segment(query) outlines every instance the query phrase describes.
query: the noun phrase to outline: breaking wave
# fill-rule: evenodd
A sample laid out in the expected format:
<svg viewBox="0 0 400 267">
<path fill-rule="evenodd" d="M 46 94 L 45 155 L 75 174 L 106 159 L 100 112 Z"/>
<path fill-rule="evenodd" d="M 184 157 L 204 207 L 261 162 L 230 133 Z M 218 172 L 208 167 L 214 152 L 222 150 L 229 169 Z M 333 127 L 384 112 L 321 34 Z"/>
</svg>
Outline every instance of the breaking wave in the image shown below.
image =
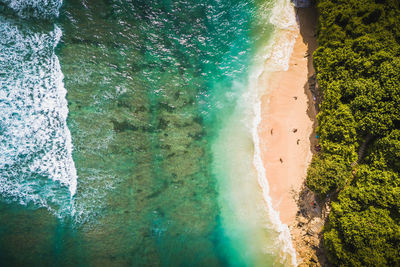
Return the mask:
<svg viewBox="0 0 400 267">
<path fill-rule="evenodd" d="M 58 215 L 67 212 L 73 212 L 72 198 L 76 192 L 77 182 L 77 177 L 72 155 L 72 149 L 71 136 L 66 123 L 68 112 L 65 89 L 63 83 L 63 77 L 58 59 L 54 51 L 62 35 L 61 31 L 56 25 L 51 32 L 33 32 L 29 28 L 18 26 L 13 21 L 0 18 L 0 75 L 0 152 L 0 194 L 2 199 L 9 202 L 14 201 L 24 205 L 32 205 L 36 207 L 46 207 Z"/>
</svg>

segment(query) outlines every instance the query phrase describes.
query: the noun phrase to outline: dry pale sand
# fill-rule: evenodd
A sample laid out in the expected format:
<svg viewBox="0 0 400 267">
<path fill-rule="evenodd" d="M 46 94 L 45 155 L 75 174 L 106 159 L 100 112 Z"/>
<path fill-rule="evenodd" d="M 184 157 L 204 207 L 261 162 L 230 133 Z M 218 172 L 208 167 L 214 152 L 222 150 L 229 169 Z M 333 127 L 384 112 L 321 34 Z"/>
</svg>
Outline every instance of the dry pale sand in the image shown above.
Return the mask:
<svg viewBox="0 0 400 267">
<path fill-rule="evenodd" d="M 291 226 L 295 221 L 297 211 L 296 196 L 305 179 L 306 171 L 312 156 L 310 141 L 312 137 L 315 114 L 313 99 L 308 87 L 308 78 L 314 74 L 311 55 L 316 47 L 315 35 L 316 12 L 311 8 L 297 9 L 300 26 L 299 33 L 291 56 L 288 70 L 270 73 L 265 80 L 268 93 L 262 97 L 261 116 L 261 122 L 258 130 L 260 137 L 261 154 L 270 188 L 270 193 L 274 209 L 278 211 L 282 222 Z"/>
</svg>

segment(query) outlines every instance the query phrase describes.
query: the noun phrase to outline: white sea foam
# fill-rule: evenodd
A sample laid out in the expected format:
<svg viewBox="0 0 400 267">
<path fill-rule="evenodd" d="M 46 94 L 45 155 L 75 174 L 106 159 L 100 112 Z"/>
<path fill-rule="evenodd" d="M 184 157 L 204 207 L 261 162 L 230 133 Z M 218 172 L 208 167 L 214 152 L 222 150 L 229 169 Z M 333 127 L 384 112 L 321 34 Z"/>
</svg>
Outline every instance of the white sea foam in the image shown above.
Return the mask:
<svg viewBox="0 0 400 267">
<path fill-rule="evenodd" d="M 277 0 L 271 13 L 270 21 L 275 27 L 276 31 L 274 37 L 267 46 L 267 49 L 262 50 L 263 54 L 258 57 L 264 62 L 256 62 L 249 78 L 249 94 L 253 96 L 252 107 L 253 119 L 251 127 L 254 146 L 254 164 L 257 171 L 258 180 L 259 184 L 262 189 L 270 220 L 276 230 L 279 234 L 277 245 L 281 247 L 281 256 L 282 262 L 288 263 L 293 266 L 297 266 L 296 257 L 296 253 L 291 240 L 291 235 L 288 226 L 280 221 L 279 212 L 273 208 L 272 201 L 269 192 L 269 185 L 261 155 L 260 144 L 260 138 L 258 132 L 259 125 L 261 121 L 261 98 L 269 88 L 263 88 L 264 84 L 259 84 L 260 78 L 263 73 L 288 69 L 290 57 L 293 50 L 294 44 L 298 34 L 298 31 L 295 13 L 290 0 Z"/>
<path fill-rule="evenodd" d="M 71 136 L 66 123 L 68 112 L 66 97 L 66 91 L 63 84 L 63 76 L 58 59 L 54 50 L 60 39 L 62 32 L 56 25 L 51 32 L 41 33 L 36 33 L 16 25 L 13 21 L 0 18 L 0 155 L 0 194 L 5 201 L 16 201 L 22 204 L 33 204 L 40 207 L 44 206 L 59 214 L 68 210 L 73 213 L 72 198 L 76 192 L 77 182 L 77 177 L 72 155 L 72 149 Z"/>
<path fill-rule="evenodd" d="M 282 262 L 289 262 L 291 265 L 296 266 L 296 253 L 294 249 L 292 244 L 290 231 L 287 225 L 282 223 L 280 220 L 279 213 L 273 207 L 271 198 L 269 194 L 269 186 L 264 165 L 262 161 L 260 147 L 260 139 L 258 133 L 258 127 L 261 121 L 261 101 L 257 101 L 257 102 L 254 106 L 255 118 L 253 122 L 254 124 L 253 130 L 252 132 L 255 149 L 254 154 L 254 164 L 257 171 L 258 181 L 262 189 L 264 198 L 267 205 L 267 208 L 271 222 L 275 226 L 275 230 L 279 233 L 279 237 L 277 241 L 277 245 L 282 247 L 281 254 Z"/>
<path fill-rule="evenodd" d="M 294 9 L 292 4 L 290 0 L 277 0 L 273 8 L 269 21 L 274 26 L 276 30 L 272 45 L 268 49 L 269 52 L 264 55 L 264 59 L 268 58 L 268 65 L 264 67 L 266 71 L 286 71 L 289 66 L 289 59 L 294 47 L 295 41 L 298 35 L 298 26 Z"/>
<path fill-rule="evenodd" d="M 298 27 L 294 10 L 293 5 L 290 0 L 277 0 L 272 10 L 270 18 L 270 23 L 274 25 L 277 29 L 282 30 L 290 30 L 292 31 L 297 29 Z"/>
<path fill-rule="evenodd" d="M 0 0 L 4 3 L 9 7 L 15 11 L 22 17 L 31 17 L 31 16 L 39 18 L 46 18 L 57 17 L 59 14 L 59 10 L 62 5 L 62 0 Z"/>
<path fill-rule="evenodd" d="M 245 225 L 246 234 L 252 236 L 248 241 L 244 236 L 242 242 L 247 242 L 246 255 L 254 261 L 254 266 L 263 266 L 265 258 L 258 254 L 261 250 L 263 254 L 280 254 L 280 264 L 292 266 L 297 266 L 296 253 L 293 246 L 288 226 L 280 221 L 279 212 L 274 209 L 269 192 L 269 186 L 261 156 L 260 141 L 258 130 L 261 119 L 261 97 L 269 91 L 265 88 L 262 79 L 271 72 L 284 70 L 288 69 L 289 61 L 298 32 L 294 10 L 289 0 L 277 0 L 272 9 L 268 2 L 261 7 L 260 13 L 265 14 L 260 23 L 273 24 L 275 29 L 274 35 L 264 47 L 260 47 L 248 76 L 247 89 L 240 97 L 232 121 L 228 120 L 220 134 L 223 138 L 218 139 L 217 143 L 221 146 L 214 149 L 216 158 L 224 158 L 223 154 L 229 153 L 229 163 L 219 162 L 221 169 L 227 173 L 228 178 L 220 178 L 219 187 L 225 190 L 220 192 L 222 212 L 225 223 L 224 227 L 232 234 L 231 238 L 237 242 L 241 232 L 236 228 L 236 224 Z M 257 197 L 250 195 L 258 192 L 252 187 L 253 181 L 261 192 L 260 200 L 264 209 L 260 209 Z M 255 150 L 249 150 L 246 146 L 248 136 L 251 140 Z M 248 210 L 248 199 L 253 201 L 253 212 Z M 254 211 L 268 217 L 260 220 Z M 243 169 L 254 167 L 253 171 L 247 169 L 247 174 L 243 173 Z M 269 244 L 270 238 L 274 238 L 273 244 Z M 243 85 L 232 85 L 239 88 Z M 250 166 L 247 165 L 247 160 L 250 160 Z M 264 234 L 263 230 L 272 234 Z M 247 158 L 249 152 L 253 154 Z M 229 203 L 227 208 L 224 203 Z M 237 118 L 241 118 L 239 124 Z"/>
</svg>

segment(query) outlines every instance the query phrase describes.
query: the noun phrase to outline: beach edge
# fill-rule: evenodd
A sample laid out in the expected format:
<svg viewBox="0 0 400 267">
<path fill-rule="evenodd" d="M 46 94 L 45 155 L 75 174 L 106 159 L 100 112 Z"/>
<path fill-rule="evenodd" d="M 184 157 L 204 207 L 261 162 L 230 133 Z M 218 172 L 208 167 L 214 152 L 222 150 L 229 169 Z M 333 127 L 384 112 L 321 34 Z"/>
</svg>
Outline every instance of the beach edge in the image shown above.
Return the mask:
<svg viewBox="0 0 400 267">
<path fill-rule="evenodd" d="M 316 88 L 315 73 L 312 54 L 317 49 L 316 32 L 318 14 L 315 6 L 295 8 L 298 25 L 297 37 L 290 57 L 288 70 L 271 72 L 262 79 L 267 92 L 261 98 L 261 121 L 258 128 L 258 133 L 260 137 L 260 148 L 262 160 L 270 188 L 270 195 L 273 207 L 279 214 L 281 222 L 289 227 L 293 245 L 295 249 L 298 266 L 325 266 L 327 261 L 322 247 L 321 236 L 325 214 L 323 208 L 319 207 L 314 194 L 305 187 L 306 172 L 318 141 L 315 136 L 315 131 L 317 124 L 316 116 L 320 98 Z"/>
</svg>

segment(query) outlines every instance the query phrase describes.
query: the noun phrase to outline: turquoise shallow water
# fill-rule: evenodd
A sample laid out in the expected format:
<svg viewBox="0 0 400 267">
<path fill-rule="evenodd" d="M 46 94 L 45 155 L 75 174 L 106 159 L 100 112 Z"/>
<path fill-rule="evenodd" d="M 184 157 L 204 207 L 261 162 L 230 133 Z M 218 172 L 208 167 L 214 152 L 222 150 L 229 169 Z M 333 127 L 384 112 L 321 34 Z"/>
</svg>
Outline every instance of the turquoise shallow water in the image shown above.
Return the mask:
<svg viewBox="0 0 400 267">
<path fill-rule="evenodd" d="M 275 2 L 248 0 L 216 1 L 169 0 L 159 1 L 91 0 L 49 1 L 3 1 L 0 5 L 0 48 L 2 53 L 0 75 L 1 145 L 4 149 L 1 153 L 0 178 L 2 182 L 0 211 L 0 262 L 7 265 L 74 266 L 276 266 L 286 263 L 276 240 L 278 236 L 268 220 L 261 192 L 257 184 L 253 163 L 253 142 L 245 121 L 249 119 L 243 108 L 250 75 L 258 52 L 272 38 L 274 27 L 267 21 Z"/>
</svg>

